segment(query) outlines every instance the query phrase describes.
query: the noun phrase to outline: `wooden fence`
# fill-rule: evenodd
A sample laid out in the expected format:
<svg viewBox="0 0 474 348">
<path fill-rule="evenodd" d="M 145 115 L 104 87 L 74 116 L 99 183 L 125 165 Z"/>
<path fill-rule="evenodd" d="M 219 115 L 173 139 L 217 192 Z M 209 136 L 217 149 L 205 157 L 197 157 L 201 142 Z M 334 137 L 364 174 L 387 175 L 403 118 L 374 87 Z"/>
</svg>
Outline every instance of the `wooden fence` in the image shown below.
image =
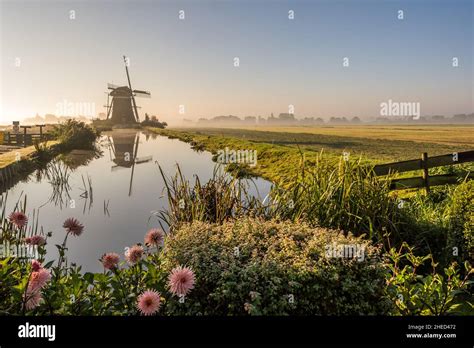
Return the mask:
<svg viewBox="0 0 474 348">
<path fill-rule="evenodd" d="M 44 140 L 44 135 L 42 134 L 26 134 L 18 133 L 18 134 L 6 132 L 7 133 L 3 133 L 2 140 L 3 140 L 0 144 L 20 146 L 27 146 L 31 145 L 35 143 L 35 141 L 40 141 Z"/>
<path fill-rule="evenodd" d="M 453 165 L 463 163 L 474 162 L 474 151 L 467 151 L 463 152 L 456 152 L 444 155 L 429 157 L 427 153 L 423 153 L 420 159 L 389 163 L 375 166 L 374 171 L 376 175 L 381 176 L 387 175 L 391 173 L 399 173 L 417 170 L 423 170 L 421 177 L 415 177 L 395 179 L 391 181 L 391 188 L 395 190 L 399 189 L 416 188 L 424 187 L 428 192 L 431 185 L 432 186 L 457 183 L 460 177 L 455 174 L 449 174 L 429 176 L 428 169 L 436 167 Z M 469 173 L 468 178 L 470 179 L 474 178 L 474 173 Z"/>
<path fill-rule="evenodd" d="M 31 126 L 18 126 L 23 129 L 23 132 L 2 132 L 0 135 L 0 145 L 2 144 L 11 146 L 13 145 L 26 147 L 26 146 L 34 144 L 36 141 L 40 141 L 45 140 L 45 134 L 43 133 L 43 129 L 46 125 L 43 124 L 39 125 L 35 125 L 35 127 L 39 128 L 39 133 L 28 133 L 28 129 L 34 128 Z"/>
</svg>

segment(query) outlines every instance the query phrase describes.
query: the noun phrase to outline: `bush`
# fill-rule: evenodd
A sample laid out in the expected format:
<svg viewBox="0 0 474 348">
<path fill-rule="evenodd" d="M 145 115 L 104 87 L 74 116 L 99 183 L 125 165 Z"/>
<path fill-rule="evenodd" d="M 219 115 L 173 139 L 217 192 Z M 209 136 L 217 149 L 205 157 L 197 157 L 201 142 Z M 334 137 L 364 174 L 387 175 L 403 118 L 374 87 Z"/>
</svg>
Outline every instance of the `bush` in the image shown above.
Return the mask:
<svg viewBox="0 0 474 348">
<path fill-rule="evenodd" d="M 56 126 L 52 133 L 60 142 L 62 147 L 67 150 L 76 149 L 82 149 L 91 150 L 95 148 L 95 141 L 98 135 L 98 133 L 91 127 L 83 122 L 78 121 L 71 119 L 64 123 Z"/>
<path fill-rule="evenodd" d="M 467 260 L 474 261 L 474 181 L 465 181 L 456 186 L 447 185 L 433 188 L 429 195 L 418 193 L 411 197 L 403 209 L 406 213 L 407 222 L 403 228 L 403 240 L 411 246 L 417 248 L 416 253 L 420 255 L 433 254 L 436 260 L 441 263 L 441 268 L 447 267 L 454 261 L 462 262 Z"/>
<path fill-rule="evenodd" d="M 393 314 L 398 315 L 470 315 L 474 314 L 474 296 L 469 289 L 473 285 L 472 276 L 474 269 L 466 260 L 464 264 L 464 271 L 455 261 L 445 268 L 443 273 L 438 273 L 436 265 L 431 255 L 425 256 L 417 256 L 413 254 L 413 249 L 404 243 L 398 252 L 392 248 L 388 254 L 390 271 L 387 277 L 387 295 L 395 305 Z M 420 274 L 420 270 L 426 261 L 431 261 L 432 272 L 428 274 Z"/>
<path fill-rule="evenodd" d="M 452 252 L 453 248 L 457 248 L 458 254 L 462 260 L 471 259 L 469 260 L 474 260 L 474 181 L 466 181 L 457 186 L 450 196 L 450 202 L 447 213 L 448 219 L 448 252 Z"/>
<path fill-rule="evenodd" d="M 258 219 L 244 219 L 216 225 L 197 221 L 190 224 L 184 224 L 168 239 L 164 252 L 164 264 L 185 264 L 193 269 L 198 279 L 196 286 L 187 302 L 180 306 L 168 306 L 169 314 L 200 315 L 345 315 L 386 314 L 390 309 L 391 303 L 383 299 L 386 270 L 379 255 L 380 250 L 362 239 L 333 230 L 310 227 L 304 223 L 265 221 Z M 352 258 L 326 257 L 327 245 L 340 245 L 365 246 L 365 257 L 363 261 Z"/>
</svg>

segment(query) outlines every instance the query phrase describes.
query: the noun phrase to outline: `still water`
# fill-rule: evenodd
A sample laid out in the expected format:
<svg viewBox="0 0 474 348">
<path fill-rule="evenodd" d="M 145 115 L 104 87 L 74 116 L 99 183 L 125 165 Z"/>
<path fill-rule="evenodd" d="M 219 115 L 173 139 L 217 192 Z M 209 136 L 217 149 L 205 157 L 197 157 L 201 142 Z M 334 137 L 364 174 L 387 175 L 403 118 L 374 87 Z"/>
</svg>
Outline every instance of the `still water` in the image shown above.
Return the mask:
<svg viewBox="0 0 474 348">
<path fill-rule="evenodd" d="M 104 134 L 98 142 L 102 154 L 93 158 L 88 152 L 74 151 L 63 159 L 54 161 L 47 166 L 51 176 L 31 174 L 27 180 L 16 184 L 8 190 L 7 211 L 11 211 L 18 200 L 26 195 L 27 199 L 27 212 L 31 224 L 33 209 L 39 214 L 39 225 L 45 233 L 52 231 L 53 235 L 48 241 L 48 259 L 57 258 L 57 251 L 54 245 L 62 243 L 65 235 L 62 225 L 66 218 L 73 217 L 79 220 L 85 227 L 83 234 L 79 237 L 69 236 L 68 241 L 67 261 L 82 265 L 83 271 L 95 272 L 103 270 L 98 260 L 104 252 L 116 252 L 123 256 L 124 248 L 137 243 L 143 243 L 143 238 L 148 229 L 159 226 L 158 218 L 153 213 L 167 208 L 167 199 L 164 195 L 164 181 L 159 173 L 157 161 L 168 177 L 174 175 L 178 163 L 186 179 L 193 182 L 196 174 L 203 183 L 212 177 L 215 165 L 209 152 L 195 152 L 188 144 L 175 139 L 170 139 L 143 131 L 127 130 L 116 130 Z M 255 179 L 249 191 L 263 199 L 270 191 L 271 183 L 261 179 Z M 68 180 L 56 180 L 61 177 Z"/>
</svg>

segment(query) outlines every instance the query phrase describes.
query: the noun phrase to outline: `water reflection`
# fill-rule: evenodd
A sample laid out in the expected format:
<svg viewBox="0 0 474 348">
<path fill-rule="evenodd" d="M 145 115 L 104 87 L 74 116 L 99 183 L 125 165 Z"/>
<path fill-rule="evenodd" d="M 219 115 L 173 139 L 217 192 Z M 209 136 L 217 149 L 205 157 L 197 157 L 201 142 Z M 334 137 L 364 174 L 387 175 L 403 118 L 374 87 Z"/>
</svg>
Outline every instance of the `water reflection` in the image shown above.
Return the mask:
<svg viewBox="0 0 474 348">
<path fill-rule="evenodd" d="M 55 206 L 59 206 L 61 209 L 68 204 L 71 198 L 70 194 L 71 188 L 69 183 L 69 179 L 71 174 L 71 170 L 69 166 L 60 160 L 54 160 L 50 163 L 49 163 L 44 171 L 44 175 L 48 182 L 51 186 L 51 195 L 48 200 L 48 201 L 43 204 L 43 206 L 49 203 L 53 203 Z M 41 175 L 36 178 L 41 180 Z"/>
<path fill-rule="evenodd" d="M 138 148 L 140 141 L 140 132 L 133 133 L 131 132 L 117 132 L 108 135 L 108 144 L 109 154 L 115 165 L 111 167 L 112 171 L 124 168 L 131 168 L 129 189 L 128 193 L 131 197 L 132 192 L 134 172 L 135 170 L 135 165 L 145 163 L 152 161 L 153 156 L 138 157 Z M 145 139 L 148 140 L 149 136 L 145 134 Z"/>
</svg>

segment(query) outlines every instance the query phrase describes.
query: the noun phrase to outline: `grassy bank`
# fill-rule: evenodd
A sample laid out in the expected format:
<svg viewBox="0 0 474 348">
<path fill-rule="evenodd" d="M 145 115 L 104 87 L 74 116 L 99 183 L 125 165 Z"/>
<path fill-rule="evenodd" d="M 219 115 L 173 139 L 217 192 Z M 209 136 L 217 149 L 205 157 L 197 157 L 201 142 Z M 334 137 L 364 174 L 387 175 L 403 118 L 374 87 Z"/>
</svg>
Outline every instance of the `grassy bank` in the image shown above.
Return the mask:
<svg viewBox="0 0 474 348">
<path fill-rule="evenodd" d="M 95 141 L 99 134 L 99 132 L 84 123 L 73 120 L 70 120 L 60 125 L 54 127 L 48 135 L 54 139 L 36 144 L 28 147 L 15 149 L 9 152 L 0 155 L 0 171 L 5 171 L 9 174 L 0 176 L 0 184 L 4 184 L 4 181 L 15 182 L 22 179 L 34 170 L 42 167 L 57 155 L 77 149 L 82 150 L 95 150 Z"/>
<path fill-rule="evenodd" d="M 318 155 L 320 154 L 319 150 L 306 151 L 300 147 L 291 145 L 266 143 L 244 138 L 239 138 L 235 136 L 223 135 L 216 134 L 211 130 L 201 131 L 147 128 L 158 134 L 177 139 L 191 144 L 194 149 L 203 151 L 204 150 L 208 151 L 216 155 L 218 151 L 227 148 L 235 150 L 257 150 L 257 165 L 253 167 L 247 166 L 243 169 L 248 174 L 261 177 L 274 182 L 278 182 L 294 178 L 298 173 L 298 169 L 301 168 L 303 157 L 306 165 L 316 164 Z M 341 154 L 328 152 L 326 158 L 337 160 Z"/>
<path fill-rule="evenodd" d="M 23 160 L 29 160 L 37 153 L 37 149 L 33 146 L 28 146 L 28 147 L 16 149 L 6 153 L 0 155 L 0 170 L 14 163 L 18 162 L 18 159 Z M 58 141 L 48 141 L 44 143 L 44 148 L 49 150 L 55 145 L 59 143 Z"/>
<path fill-rule="evenodd" d="M 148 128 L 157 133 L 172 138 L 176 138 L 189 143 L 197 150 L 207 150 L 214 154 L 226 148 L 237 150 L 256 150 L 258 159 L 256 167 L 246 167 L 245 172 L 276 182 L 293 179 L 300 171 L 304 153 L 304 166 L 309 167 L 315 167 L 322 150 L 326 161 L 338 161 L 344 152 L 350 153 L 350 160 L 357 160 L 361 159 L 363 164 L 375 164 L 399 161 L 419 158 L 422 152 L 427 152 L 431 156 L 473 149 L 471 146 L 465 144 L 457 146 L 433 143 L 421 143 L 412 141 L 392 140 L 373 138 L 368 133 L 367 138 L 318 134 L 286 132 L 284 127 L 281 131 L 268 131 L 224 128 L 174 129 L 164 129 Z M 408 176 L 413 176 L 413 173 L 405 173 L 399 177 Z M 451 133 L 451 138 L 456 138 L 456 133 Z M 472 169 L 472 165 L 462 170 Z"/>
</svg>

